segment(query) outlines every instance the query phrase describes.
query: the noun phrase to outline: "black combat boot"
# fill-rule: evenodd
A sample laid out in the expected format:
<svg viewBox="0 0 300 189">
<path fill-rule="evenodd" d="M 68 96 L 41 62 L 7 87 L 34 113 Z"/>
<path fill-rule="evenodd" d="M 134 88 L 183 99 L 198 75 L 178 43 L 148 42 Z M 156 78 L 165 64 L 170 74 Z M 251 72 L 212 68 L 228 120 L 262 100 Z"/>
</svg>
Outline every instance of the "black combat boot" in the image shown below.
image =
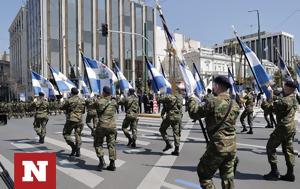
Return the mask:
<svg viewBox="0 0 300 189">
<path fill-rule="evenodd" d="M 242 132 L 247 132 L 248 131 L 244 125 L 243 126 L 243 130 L 240 132 L 244 133 Z"/>
<path fill-rule="evenodd" d="M 280 180 L 288 181 L 292 182 L 296 181 L 295 180 L 294 170 L 293 167 L 288 167 L 287 172 L 285 175 L 281 175 L 280 178 Z"/>
<path fill-rule="evenodd" d="M 170 154 L 177 156 L 179 156 L 179 147 L 177 146 L 176 145 L 175 150 Z"/>
<path fill-rule="evenodd" d="M 278 171 L 277 164 L 271 164 L 271 171 L 267 174 L 263 176 L 265 180 L 270 180 L 277 181 L 279 179 L 279 175 L 280 175 Z"/>
<path fill-rule="evenodd" d="M 173 147 L 169 141 L 169 140 L 164 141 L 166 142 L 166 145 L 164 149 L 163 148 L 163 152 L 164 152 L 172 148 L 173 148 Z"/>
<path fill-rule="evenodd" d="M 108 167 L 107 166 L 107 170 L 114 171 L 116 170 L 115 163 L 115 161 L 114 160 L 110 160 L 110 163 Z"/>
<path fill-rule="evenodd" d="M 80 152 L 80 147 L 77 147 L 76 150 L 75 155 L 76 157 L 80 157 L 81 153 Z"/>
<path fill-rule="evenodd" d="M 133 141 L 131 137 L 128 137 L 128 142 L 127 146 L 130 146 L 131 145 Z"/>
<path fill-rule="evenodd" d="M 250 130 L 246 133 L 249 134 L 253 134 L 252 128 L 250 128 Z"/>
<path fill-rule="evenodd" d="M 69 154 L 70 157 L 74 157 L 77 150 L 77 149 L 74 143 L 70 143 L 69 145 L 71 146 L 72 150 L 70 156 Z"/>
<path fill-rule="evenodd" d="M 131 146 L 132 148 L 136 148 L 136 141 L 134 140 L 132 140 Z"/>
<path fill-rule="evenodd" d="M 44 144 L 44 139 L 45 137 L 44 136 L 40 136 L 39 142 L 40 144 Z"/>
<path fill-rule="evenodd" d="M 99 157 L 98 171 L 101 171 L 106 168 L 106 164 L 104 158 L 103 157 Z"/>
</svg>

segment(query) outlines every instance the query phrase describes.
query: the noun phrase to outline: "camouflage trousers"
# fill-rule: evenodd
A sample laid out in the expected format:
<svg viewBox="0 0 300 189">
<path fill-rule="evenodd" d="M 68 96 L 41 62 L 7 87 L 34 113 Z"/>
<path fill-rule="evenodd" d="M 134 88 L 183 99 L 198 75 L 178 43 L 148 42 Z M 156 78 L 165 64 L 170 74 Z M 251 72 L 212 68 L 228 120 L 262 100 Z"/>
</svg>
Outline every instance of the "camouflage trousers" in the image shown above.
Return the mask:
<svg viewBox="0 0 300 189">
<path fill-rule="evenodd" d="M 34 125 L 34 129 L 37 135 L 41 137 L 45 137 L 46 133 L 46 125 L 48 121 L 48 118 L 35 118 L 33 125 Z"/>
<path fill-rule="evenodd" d="M 252 128 L 253 123 L 252 123 L 254 118 L 253 117 L 253 111 L 251 110 L 245 109 L 242 113 L 240 117 L 240 121 L 244 129 L 246 129 L 245 119 L 247 116 L 247 120 L 250 128 L 251 130 Z"/>
<path fill-rule="evenodd" d="M 279 129 L 275 129 L 271 134 L 266 146 L 267 150 L 268 160 L 270 164 L 277 164 L 276 148 L 281 144 L 282 146 L 282 151 L 285 157 L 286 164 L 288 168 L 294 167 L 295 161 L 295 157 L 293 147 L 293 142 L 295 134 L 296 133 L 284 134 L 284 133 L 279 131 Z"/>
<path fill-rule="evenodd" d="M 73 146 L 75 145 L 75 147 L 80 148 L 82 142 L 81 141 L 81 133 L 83 129 L 83 125 L 82 122 L 79 122 L 67 121 L 64 126 L 63 133 L 64 138 L 68 145 Z M 75 144 L 71 136 L 73 129 L 74 130 L 75 140 Z"/>
<path fill-rule="evenodd" d="M 159 130 L 164 141 L 169 141 L 169 138 L 167 132 L 166 132 L 170 125 L 172 127 L 173 131 L 174 143 L 175 147 L 179 147 L 180 143 L 180 124 L 181 120 L 171 120 L 167 118 L 165 119 L 163 119 Z"/>
<path fill-rule="evenodd" d="M 117 129 L 113 128 L 97 127 L 95 131 L 94 140 L 94 146 L 96 153 L 97 157 L 99 157 L 99 158 L 104 156 L 103 147 L 104 139 L 106 136 L 106 140 L 109 154 L 109 159 L 112 160 L 116 160 L 116 150 L 115 146 L 116 140 L 115 138 L 116 134 L 116 130 Z"/>
<path fill-rule="evenodd" d="M 128 138 L 130 138 L 130 134 L 128 128 L 129 126 L 132 133 L 132 138 L 135 142 L 137 138 L 137 130 L 138 118 L 136 117 L 130 116 L 126 116 L 124 120 L 123 121 L 122 125 L 122 129 L 124 133 L 124 135 Z"/>
<path fill-rule="evenodd" d="M 264 111 L 264 117 L 266 121 L 268 126 L 272 126 L 272 128 L 275 124 L 276 123 L 274 117 L 272 113 L 268 111 Z"/>
<path fill-rule="evenodd" d="M 234 187 L 234 164 L 236 157 L 236 153 L 234 152 L 221 153 L 215 150 L 209 149 L 207 149 L 203 156 L 201 158 L 199 163 L 197 167 L 197 171 L 200 183 L 202 189 L 214 189 L 216 188 L 212 180 L 213 176 L 216 172 L 219 169 L 221 180 L 222 189 L 233 189 Z"/>
<path fill-rule="evenodd" d="M 97 122 L 97 115 L 95 114 L 90 114 L 88 113 L 86 117 L 86 123 L 89 128 L 90 128 L 92 132 L 94 132 Z"/>
</svg>

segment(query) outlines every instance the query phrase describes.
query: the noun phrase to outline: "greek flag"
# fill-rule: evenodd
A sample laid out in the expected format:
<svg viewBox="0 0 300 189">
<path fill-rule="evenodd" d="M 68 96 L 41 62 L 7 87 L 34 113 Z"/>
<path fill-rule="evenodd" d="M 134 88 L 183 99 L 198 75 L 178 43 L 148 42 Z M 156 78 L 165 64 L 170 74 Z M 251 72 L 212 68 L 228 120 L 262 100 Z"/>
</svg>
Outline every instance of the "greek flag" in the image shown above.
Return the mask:
<svg viewBox="0 0 300 189">
<path fill-rule="evenodd" d="M 89 95 L 89 90 L 84 80 L 82 79 L 80 79 L 79 82 L 79 89 L 83 95 Z"/>
<path fill-rule="evenodd" d="M 197 83 L 192 73 L 189 69 L 188 66 L 182 63 L 180 63 L 179 66 L 180 69 L 183 77 L 185 86 L 186 92 L 188 96 L 192 96 L 194 94 L 200 94 L 201 92 L 198 87 L 197 84 Z"/>
<path fill-rule="evenodd" d="M 117 77 L 116 76 L 113 71 L 104 64 L 96 60 L 91 59 L 86 57 L 82 54 L 82 59 L 84 63 L 88 79 L 90 84 L 91 92 L 95 93 L 96 94 L 101 94 L 104 86 L 108 86 L 112 88 L 114 94 L 114 83 L 118 81 Z"/>
<path fill-rule="evenodd" d="M 293 81 L 292 77 L 284 61 L 280 55 L 279 57 L 279 61 L 278 65 L 279 63 L 278 67 L 280 70 L 283 82 L 284 81 L 289 81 L 287 80 L 292 81 Z"/>
<path fill-rule="evenodd" d="M 59 71 L 58 71 L 50 66 L 49 65 L 50 70 L 52 73 L 53 77 L 55 81 L 59 91 L 62 92 L 70 92 L 72 88 L 76 87 L 76 85 L 71 81 L 62 73 Z"/>
<path fill-rule="evenodd" d="M 194 62 L 193 64 L 195 72 L 194 73 L 194 77 L 196 81 L 197 87 L 196 91 L 195 91 L 197 96 L 199 96 L 199 97 L 204 95 L 206 91 L 205 86 L 202 79 L 201 78 L 200 74 Z"/>
<path fill-rule="evenodd" d="M 237 90 L 238 92 L 236 85 L 235 85 L 233 76 L 228 66 L 228 78 L 231 85 L 230 91 L 233 96 L 236 96 L 237 94 Z"/>
<path fill-rule="evenodd" d="M 271 80 L 263 65 L 261 63 L 254 52 L 237 36 L 236 31 L 235 34 L 244 53 L 247 59 L 252 72 L 256 80 L 256 81 L 262 90 L 265 94 L 268 99 L 269 97 L 270 99 L 271 95 L 270 89 L 271 91 L 270 84 Z"/>
<path fill-rule="evenodd" d="M 42 76 L 37 73 L 33 71 L 31 71 L 32 80 L 32 84 L 33 88 L 34 96 L 38 96 L 39 94 L 39 92 L 43 92 L 47 98 L 54 98 L 56 97 L 54 96 L 59 94 L 57 90 L 54 87 L 51 82 Z"/>
<path fill-rule="evenodd" d="M 131 85 L 120 70 L 118 66 L 115 63 L 115 72 L 119 81 L 119 84 L 121 91 L 128 90 L 134 87 L 131 86 Z"/>
<path fill-rule="evenodd" d="M 149 73 L 150 71 L 149 77 L 152 82 L 152 88 L 155 93 L 157 93 L 159 90 L 162 93 L 170 93 L 172 92 L 171 85 L 166 79 L 157 69 L 153 67 L 152 63 L 150 62 L 146 59 L 147 69 L 148 67 Z"/>
<path fill-rule="evenodd" d="M 296 71 L 297 79 L 298 89 L 297 87 L 299 93 L 300 91 L 300 65 L 298 64 L 296 64 Z"/>
</svg>

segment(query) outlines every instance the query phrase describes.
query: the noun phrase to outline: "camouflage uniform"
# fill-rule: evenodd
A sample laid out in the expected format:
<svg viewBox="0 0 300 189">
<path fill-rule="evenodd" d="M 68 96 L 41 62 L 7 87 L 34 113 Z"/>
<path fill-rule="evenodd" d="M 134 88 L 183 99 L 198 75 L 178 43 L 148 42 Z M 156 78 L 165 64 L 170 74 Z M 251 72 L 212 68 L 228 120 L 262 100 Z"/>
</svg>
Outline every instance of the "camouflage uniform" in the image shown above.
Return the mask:
<svg viewBox="0 0 300 189">
<path fill-rule="evenodd" d="M 84 100 L 80 98 L 79 97 L 78 95 L 74 95 L 72 96 L 66 100 L 62 107 L 63 110 L 66 111 L 66 122 L 64 126 L 63 133 L 63 135 L 67 143 L 67 144 L 71 146 L 72 150 L 71 156 L 74 155 L 74 154 L 76 150 L 76 156 L 80 156 L 80 151 L 79 151 L 81 144 L 81 133 L 83 129 L 82 116 L 85 112 L 85 108 L 84 104 L 85 104 Z M 73 130 L 74 130 L 75 138 L 75 145 L 71 137 L 71 135 Z"/>
<path fill-rule="evenodd" d="M 94 136 L 94 132 L 97 122 L 97 118 L 96 103 L 96 99 L 94 98 L 89 98 L 85 101 L 85 105 L 87 110 L 86 122 L 87 126 L 91 129 L 91 135 Z"/>
<path fill-rule="evenodd" d="M 247 92 L 249 93 L 245 95 L 243 99 L 244 99 L 245 103 L 245 109 L 242 113 L 240 117 L 240 121 L 243 127 L 243 128 L 242 132 L 247 131 L 245 121 L 244 121 L 246 117 L 249 125 L 250 130 L 249 130 L 248 134 L 252 134 L 253 132 L 253 122 L 252 124 L 254 117 L 253 119 L 254 105 L 254 97 L 252 93 L 251 92 Z"/>
<path fill-rule="evenodd" d="M 128 139 L 129 141 L 127 145 L 127 146 L 131 145 L 132 147 L 136 147 L 137 131 L 138 118 L 139 108 L 138 98 L 137 98 L 134 94 L 122 99 L 119 104 L 125 106 L 125 110 L 126 114 L 124 121 L 123 119 L 122 129 L 125 135 Z M 128 129 L 129 125 L 132 132 L 132 137 L 131 137 L 129 132 Z"/>
<path fill-rule="evenodd" d="M 31 106 L 35 111 L 34 123 L 33 123 L 35 131 L 40 138 L 40 143 L 44 143 L 44 139 L 46 134 L 46 125 L 48 121 L 49 104 L 46 99 L 42 98 L 38 98 L 35 102 L 32 102 Z"/>
<path fill-rule="evenodd" d="M 163 108 L 161 112 L 161 116 L 163 119 L 159 130 L 163 139 L 166 143 L 166 147 L 162 150 L 165 151 L 173 147 L 170 143 L 167 132 L 166 132 L 169 126 L 171 126 L 173 130 L 174 142 L 175 148 L 174 152 L 171 153 L 174 155 L 179 155 L 180 135 L 180 124 L 182 117 L 182 106 L 183 106 L 182 102 L 182 98 L 179 97 L 171 94 L 167 94 L 166 96 L 162 97 L 161 98 L 159 102 L 163 104 Z"/>
<path fill-rule="evenodd" d="M 293 169 L 295 162 L 295 157 L 293 147 L 293 143 L 294 137 L 296 133 L 295 114 L 298 108 L 297 98 L 296 100 L 295 94 L 291 94 L 291 95 L 283 97 L 277 97 L 273 104 L 272 109 L 276 116 L 277 122 L 277 126 L 271 134 L 266 147 L 267 148 L 268 160 L 271 166 L 272 171 L 270 172 L 277 170 L 277 163 L 276 148 L 280 145 L 282 145 L 282 150 L 284 154 L 286 162 L 288 174 L 293 173 Z"/>
<path fill-rule="evenodd" d="M 264 117 L 267 123 L 266 129 L 267 128 L 273 128 L 275 124 L 275 120 L 272 112 L 272 107 L 271 109 L 270 104 L 272 104 L 272 99 L 267 99 L 269 100 L 263 100 L 263 102 L 261 104 L 261 108 L 263 109 L 264 113 Z"/>
<path fill-rule="evenodd" d="M 111 96 L 106 96 L 108 97 L 102 97 L 97 101 L 96 106 L 97 113 L 98 117 L 98 121 L 97 126 L 95 131 L 94 142 L 94 146 L 97 156 L 102 163 L 102 167 L 104 163 L 105 165 L 103 158 L 104 154 L 103 149 L 103 144 L 105 136 L 106 138 L 110 161 L 114 163 L 116 159 L 115 137 L 116 135 L 116 121 L 115 114 L 116 116 L 117 103 L 115 99 L 111 98 Z"/>
<path fill-rule="evenodd" d="M 239 114 L 239 107 L 236 102 L 232 102 L 232 106 L 231 110 L 226 119 L 219 127 L 220 122 L 225 116 L 228 110 L 230 102 L 230 96 L 228 92 L 223 92 L 217 96 L 207 99 L 207 101 L 199 105 L 196 99 L 190 97 L 188 104 L 188 108 L 189 116 L 193 119 L 198 119 L 205 118 L 209 140 L 206 151 L 201 158 L 197 168 L 197 171 L 201 186 L 204 189 L 214 189 L 215 187 L 213 183 L 212 178 L 215 173 L 219 168 L 220 172 L 220 176 L 222 180 L 222 189 L 230 189 L 234 188 L 234 184 L 233 180 L 234 176 L 234 163 L 236 156 L 236 132 L 235 128 L 236 120 Z M 215 133 L 214 128 L 220 127 Z"/>
<path fill-rule="evenodd" d="M 6 126 L 7 122 L 8 108 L 6 103 L 4 102 L 0 102 L 0 122 L 3 122 L 4 126 L 5 124 Z"/>
</svg>

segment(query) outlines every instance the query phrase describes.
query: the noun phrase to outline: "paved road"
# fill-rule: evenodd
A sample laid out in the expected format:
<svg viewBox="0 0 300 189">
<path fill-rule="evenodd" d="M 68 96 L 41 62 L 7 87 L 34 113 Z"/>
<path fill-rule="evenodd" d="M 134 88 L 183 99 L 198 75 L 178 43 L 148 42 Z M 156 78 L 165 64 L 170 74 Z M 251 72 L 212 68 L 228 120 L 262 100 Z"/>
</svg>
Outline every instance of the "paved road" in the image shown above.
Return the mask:
<svg viewBox="0 0 300 189">
<path fill-rule="evenodd" d="M 120 114 L 117 119 L 118 133 L 117 156 L 118 154 L 117 168 L 116 172 L 105 171 L 101 172 L 95 171 L 98 161 L 93 148 L 93 140 L 90 136 L 90 130 L 85 126 L 83 133 L 82 157 L 74 162 L 69 162 L 67 157 L 70 152 L 70 148 L 66 145 L 62 136 L 62 130 L 65 119 L 64 115 L 58 116 L 51 116 L 47 128 L 47 135 L 45 144 L 41 145 L 37 143 L 37 139 L 32 127 L 33 118 L 17 119 L 10 120 L 8 126 L 0 126 L 0 159 L 5 165 L 13 176 L 13 154 L 17 152 L 31 152 L 40 151 L 57 153 L 57 189 L 69 187 L 76 189 L 87 189 L 91 188 L 102 189 L 111 189 L 115 188 L 130 189 L 136 188 L 147 189 L 165 188 L 176 189 L 196 189 L 200 188 L 196 172 L 196 166 L 201 156 L 205 150 L 205 143 L 199 125 L 191 122 L 191 120 L 184 114 L 182 136 L 181 155 L 177 157 L 169 155 L 171 150 L 164 153 L 161 151 L 164 147 L 164 143 L 161 138 L 158 131 L 161 120 L 153 118 L 140 118 L 139 122 L 138 143 L 137 141 L 138 148 L 132 149 L 126 146 L 127 140 L 120 129 L 124 115 Z M 280 181 L 276 182 L 272 181 L 264 181 L 261 176 L 269 171 L 265 150 L 265 146 L 269 135 L 272 129 L 264 129 L 265 124 L 261 111 L 256 112 L 254 135 L 240 134 L 241 127 L 239 121 L 237 125 L 238 137 L 238 154 L 240 161 L 237 175 L 235 181 L 236 188 L 246 189 L 259 188 L 269 189 L 290 188 L 298 188 L 300 183 L 300 169 L 299 158 L 296 159 L 296 165 L 295 170 L 296 178 L 296 182 L 292 183 Z M 279 168 L 282 174 L 286 171 L 283 154 L 279 152 Z M 217 173 L 214 179 L 217 188 L 221 188 L 219 176 Z M 299 129 L 297 135 L 295 145 L 295 149 L 299 152 Z M 106 148 L 104 153 L 108 154 Z M 299 112 L 296 117 L 300 117 Z"/>
</svg>

